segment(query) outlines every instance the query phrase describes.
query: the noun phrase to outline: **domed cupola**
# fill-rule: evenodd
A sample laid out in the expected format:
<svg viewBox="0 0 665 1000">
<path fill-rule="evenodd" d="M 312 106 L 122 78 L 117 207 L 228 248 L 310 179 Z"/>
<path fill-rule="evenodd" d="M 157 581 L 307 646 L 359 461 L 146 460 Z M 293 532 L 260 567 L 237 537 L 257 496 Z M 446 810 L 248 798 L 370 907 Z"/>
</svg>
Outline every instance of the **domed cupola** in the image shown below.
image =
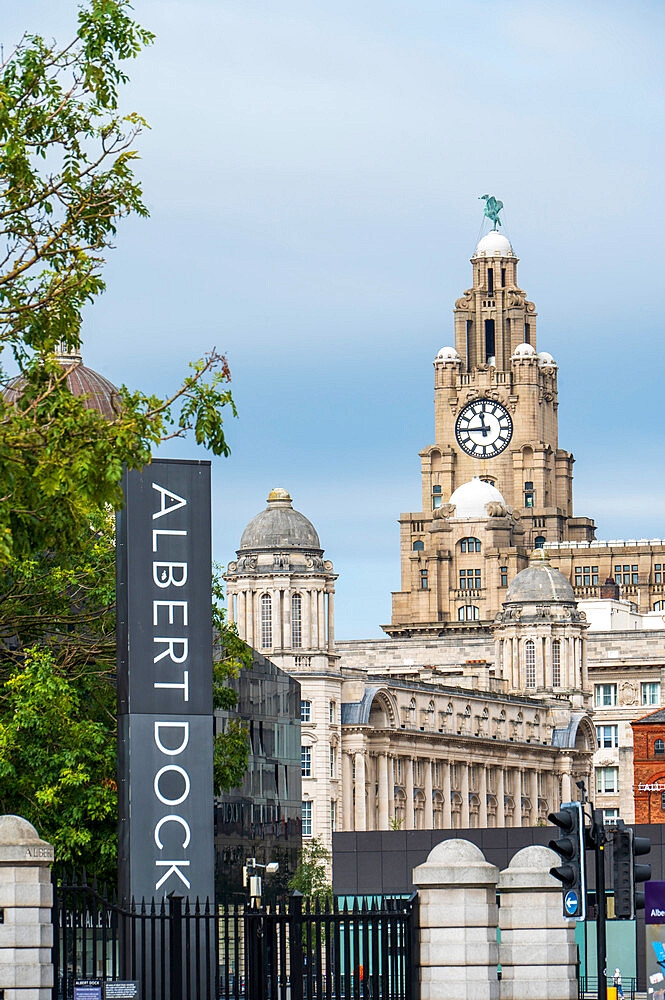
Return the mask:
<svg viewBox="0 0 665 1000">
<path fill-rule="evenodd" d="M 307 517 L 293 508 L 292 499 L 288 492 L 281 488 L 274 488 L 269 495 L 266 509 L 258 514 L 249 522 L 242 535 L 238 554 L 252 551 L 281 550 L 308 550 L 320 555 L 322 551 L 318 535 L 314 527 Z"/>
<path fill-rule="evenodd" d="M 509 240 L 498 231 L 491 231 L 479 241 L 472 259 L 495 257 L 517 259 Z"/>
<path fill-rule="evenodd" d="M 457 519 L 482 520 L 490 516 L 488 504 L 498 504 L 505 507 L 505 501 L 499 490 L 490 483 L 474 476 L 472 480 L 459 486 L 451 495 L 449 503 L 450 507 L 454 507 L 451 517 Z"/>
<path fill-rule="evenodd" d="M 537 549 L 532 553 L 529 565 L 516 575 L 508 588 L 504 602 L 504 607 L 515 605 L 524 605 L 535 606 L 554 603 L 575 607 L 575 595 L 569 580 L 557 569 L 551 566 L 547 552 L 543 549 Z"/>
<path fill-rule="evenodd" d="M 334 574 L 332 561 L 325 560 L 317 531 L 306 516 L 293 508 L 292 498 L 286 489 L 276 488 L 270 492 L 266 508 L 252 519 L 243 532 L 235 561 L 229 562 L 226 575 L 229 619 L 236 622 L 241 638 L 270 657 L 276 664 L 289 672 L 301 673 L 322 672 L 336 666 L 338 658 L 334 652 Z"/>
<path fill-rule="evenodd" d="M 74 397 L 81 397 L 85 408 L 96 411 L 109 420 L 113 420 L 119 412 L 121 400 L 118 389 L 106 378 L 82 363 L 82 356 L 79 352 L 67 350 L 63 345 L 59 344 L 54 352 L 55 360 L 67 370 L 66 385 Z M 9 383 L 3 394 L 7 403 L 14 403 L 20 398 L 24 381 L 20 375 Z"/>
</svg>

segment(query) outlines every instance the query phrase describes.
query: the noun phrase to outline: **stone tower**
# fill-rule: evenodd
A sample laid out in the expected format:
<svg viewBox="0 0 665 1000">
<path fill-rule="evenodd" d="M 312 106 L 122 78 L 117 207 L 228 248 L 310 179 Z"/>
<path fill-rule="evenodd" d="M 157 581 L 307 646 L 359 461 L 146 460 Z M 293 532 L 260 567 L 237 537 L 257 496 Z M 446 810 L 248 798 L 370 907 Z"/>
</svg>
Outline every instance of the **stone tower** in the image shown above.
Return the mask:
<svg viewBox="0 0 665 1000">
<path fill-rule="evenodd" d="M 480 240 L 471 259 L 474 285 L 457 300 L 454 311 L 455 347 L 444 347 L 434 359 L 435 421 L 434 444 L 421 451 L 422 511 L 401 514 L 402 590 L 394 595 L 391 634 L 438 631 L 447 623 L 457 622 L 459 609 L 468 603 L 463 593 L 466 578 L 458 573 L 466 567 L 468 549 L 450 549 L 434 522 L 439 515 L 455 517 L 453 494 L 466 484 L 480 479 L 497 489 L 503 513 L 519 523 L 520 530 L 491 561 L 494 568 L 491 575 L 498 576 L 502 567 L 525 568 L 530 550 L 552 542 L 591 542 L 596 528 L 590 518 L 573 516 L 572 471 L 574 456 L 558 446 L 557 366 L 551 354 L 537 351 L 535 307 L 517 283 L 517 258 L 508 239 L 494 230 Z M 480 621 L 490 622 L 501 604 L 493 584 L 484 573 L 473 579 L 479 602 Z M 425 589 L 436 589 L 436 594 L 422 595 Z"/>
</svg>

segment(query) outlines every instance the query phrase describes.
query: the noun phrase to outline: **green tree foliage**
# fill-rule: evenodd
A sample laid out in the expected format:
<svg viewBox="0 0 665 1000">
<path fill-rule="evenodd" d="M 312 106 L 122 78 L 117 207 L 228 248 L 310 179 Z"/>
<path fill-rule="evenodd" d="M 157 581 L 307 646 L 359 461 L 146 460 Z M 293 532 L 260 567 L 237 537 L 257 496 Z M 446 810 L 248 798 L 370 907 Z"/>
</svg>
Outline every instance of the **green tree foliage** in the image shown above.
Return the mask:
<svg viewBox="0 0 665 1000">
<path fill-rule="evenodd" d="M 332 888 L 328 876 L 328 866 L 331 856 L 319 837 L 315 837 L 308 841 L 304 841 L 301 849 L 297 868 L 289 883 L 289 888 L 300 892 L 313 903 L 318 899 L 322 903 L 324 899 L 332 900 Z"/>
<path fill-rule="evenodd" d="M 223 416 L 235 412 L 226 360 L 214 351 L 191 365 L 189 375 L 165 399 L 122 387 L 115 401 L 115 416 L 108 420 L 68 392 L 65 367 L 53 357 L 58 343 L 71 351 L 79 347 L 83 308 L 104 291 L 103 265 L 121 219 L 131 214 L 148 215 L 133 170 L 137 155 L 134 142 L 145 124 L 139 115 L 119 112 L 119 87 L 128 80 L 124 68 L 154 36 L 133 21 L 128 0 L 88 0 L 80 9 L 75 37 L 63 47 L 37 36 L 24 36 L 0 67 L 0 377 L 7 386 L 6 359 L 11 358 L 19 372 L 0 403 L 0 809 L 22 814 L 56 845 L 57 858 L 86 863 L 101 874 L 112 874 L 116 856 L 114 558 L 112 510 L 122 503 L 120 480 L 123 468 L 143 468 L 157 444 L 189 433 L 215 455 L 228 455 Z M 219 640 L 219 662 L 214 668 L 215 704 L 233 707 L 235 695 L 227 683 L 248 660 L 248 651 L 224 620 L 219 582 L 215 582 L 213 617 Z M 237 785 L 247 761 L 247 739 L 241 724 L 233 724 L 215 745 L 215 780 L 219 790 Z"/>
</svg>

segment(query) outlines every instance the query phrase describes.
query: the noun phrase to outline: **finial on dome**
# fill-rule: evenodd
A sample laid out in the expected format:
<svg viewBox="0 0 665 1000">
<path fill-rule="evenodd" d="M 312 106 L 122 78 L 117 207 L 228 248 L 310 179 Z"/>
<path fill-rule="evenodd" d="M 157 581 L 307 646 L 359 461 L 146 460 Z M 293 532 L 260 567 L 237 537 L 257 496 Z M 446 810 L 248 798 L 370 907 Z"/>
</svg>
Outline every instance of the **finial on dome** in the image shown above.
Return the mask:
<svg viewBox="0 0 665 1000">
<path fill-rule="evenodd" d="M 270 506 L 292 506 L 292 499 L 288 491 L 282 488 L 273 488 L 270 493 L 267 501 Z"/>
<path fill-rule="evenodd" d="M 58 341 L 55 346 L 54 351 L 54 355 L 56 360 L 61 363 L 82 363 L 82 355 L 80 349 L 69 348 L 64 341 Z"/>
<path fill-rule="evenodd" d="M 531 565 L 542 565 L 545 563 L 549 563 L 550 559 L 549 553 L 543 547 L 538 547 L 531 551 L 529 563 Z"/>
</svg>

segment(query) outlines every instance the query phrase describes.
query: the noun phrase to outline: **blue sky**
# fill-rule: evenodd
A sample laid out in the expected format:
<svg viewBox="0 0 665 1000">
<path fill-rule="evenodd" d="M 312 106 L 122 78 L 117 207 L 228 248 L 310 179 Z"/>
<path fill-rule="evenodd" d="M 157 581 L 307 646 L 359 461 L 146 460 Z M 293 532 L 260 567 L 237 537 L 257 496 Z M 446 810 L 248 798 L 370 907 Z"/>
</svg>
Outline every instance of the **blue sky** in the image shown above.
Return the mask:
<svg viewBox="0 0 665 1000">
<path fill-rule="evenodd" d="M 229 357 L 240 418 L 227 426 L 233 457 L 214 461 L 214 557 L 229 562 L 246 521 L 262 508 L 272 486 L 285 486 L 316 528 L 337 572 L 336 632 L 340 638 L 374 637 L 390 618 L 390 591 L 399 587 L 399 512 L 420 508 L 419 450 L 433 438 L 433 356 L 452 340 L 453 302 L 470 283 L 472 254 L 483 215 L 478 195 L 492 192 L 505 202 L 505 231 L 521 260 L 518 278 L 539 311 L 539 349 L 551 351 L 560 365 L 560 445 L 575 453 L 575 512 L 596 517 L 599 538 L 665 537 L 663 449 L 663 162 L 665 158 L 662 44 L 665 8 L 657 3 L 451 2 L 444 0 L 301 0 L 135 0 L 136 17 L 157 34 L 156 44 L 131 66 L 125 105 L 147 117 L 152 129 L 141 138 L 139 171 L 152 218 L 124 223 L 106 269 L 108 291 L 86 315 L 85 361 L 117 383 L 163 392 L 178 382 L 189 361 L 215 346 Z M 5 51 L 24 29 L 68 38 L 77 6 L 69 1 L 25 0 L 4 11 L 0 25 Z M 180 444 L 167 451 L 187 458 L 197 450 Z"/>
</svg>

